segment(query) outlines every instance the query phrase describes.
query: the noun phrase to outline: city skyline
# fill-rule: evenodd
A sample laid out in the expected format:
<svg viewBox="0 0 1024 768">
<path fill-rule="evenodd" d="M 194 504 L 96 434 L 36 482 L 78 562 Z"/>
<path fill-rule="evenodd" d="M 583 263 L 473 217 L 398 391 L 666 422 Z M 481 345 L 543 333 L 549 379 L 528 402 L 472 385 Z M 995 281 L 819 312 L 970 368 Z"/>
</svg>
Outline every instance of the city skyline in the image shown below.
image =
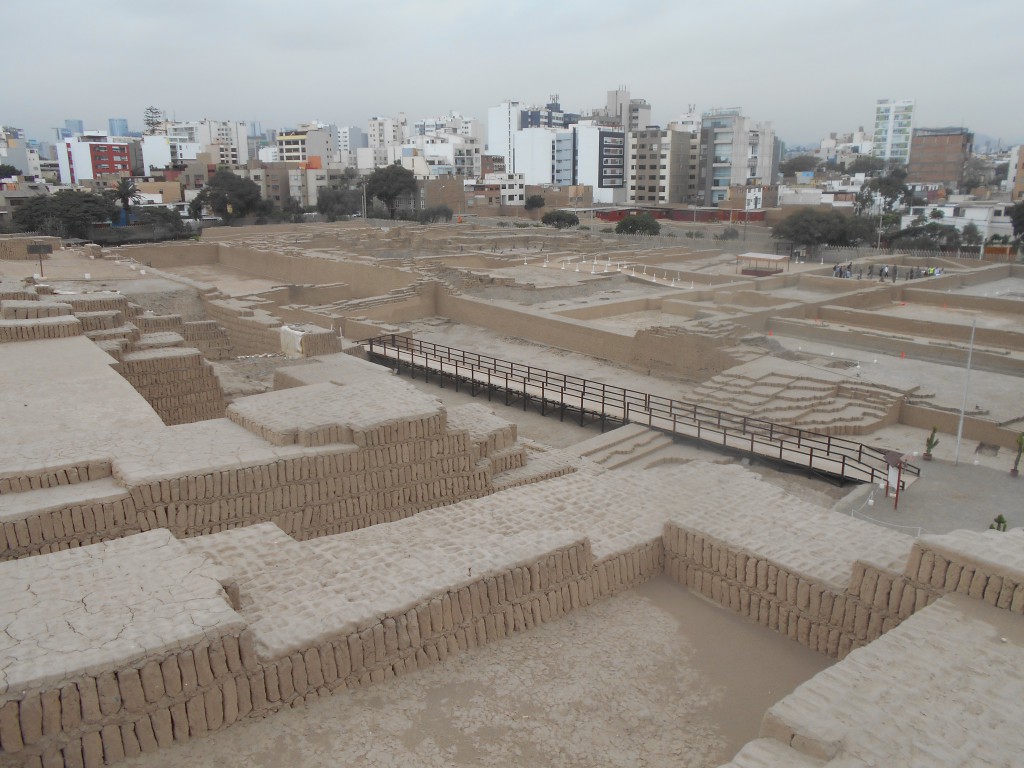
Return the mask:
<svg viewBox="0 0 1024 768">
<path fill-rule="evenodd" d="M 6 47 L 13 60 L 32 61 L 31 76 L 7 79 L 0 120 L 48 143 L 67 118 L 83 119 L 87 130 L 106 130 L 108 117 L 126 117 L 131 130 L 142 130 L 142 111 L 151 104 L 180 120 L 214 119 L 259 122 L 263 128 L 285 128 L 310 120 L 363 127 L 371 116 L 406 113 L 411 120 L 455 111 L 485 121 L 487 108 L 508 99 L 541 104 L 557 92 L 564 110 L 581 112 L 604 104 L 607 91 L 623 85 L 652 105 L 652 122 L 663 126 L 696 103 L 697 111 L 736 105 L 754 119 L 772 121 L 779 136 L 790 145 L 812 145 L 830 133 L 871 127 L 877 98 L 915 99 L 915 127 L 960 125 L 1007 145 L 1024 140 L 1024 108 L 1001 83 L 1020 63 L 1016 36 L 1024 20 L 1024 5 L 1008 0 L 982 0 L 969 6 L 947 0 L 893 4 L 870 0 L 853 13 L 848 8 L 797 0 L 764 5 L 742 2 L 725 14 L 719 6 L 686 2 L 653 2 L 638 8 L 603 2 L 544 5 L 530 0 L 513 6 L 458 0 L 392 3 L 386 15 L 355 3 L 310 2 L 293 8 L 286 19 L 272 3 L 226 1 L 195 19 L 167 7 L 133 7 L 107 19 L 106 40 L 127 40 L 127 45 L 57 47 L 40 57 L 31 36 L 14 35 Z M 16 0 L 5 15 L 20 29 L 44 17 L 74 29 L 89 29 L 89 9 L 52 0 L 32 3 Z M 985 68 L 978 68 L 973 51 L 984 51 Z"/>
</svg>

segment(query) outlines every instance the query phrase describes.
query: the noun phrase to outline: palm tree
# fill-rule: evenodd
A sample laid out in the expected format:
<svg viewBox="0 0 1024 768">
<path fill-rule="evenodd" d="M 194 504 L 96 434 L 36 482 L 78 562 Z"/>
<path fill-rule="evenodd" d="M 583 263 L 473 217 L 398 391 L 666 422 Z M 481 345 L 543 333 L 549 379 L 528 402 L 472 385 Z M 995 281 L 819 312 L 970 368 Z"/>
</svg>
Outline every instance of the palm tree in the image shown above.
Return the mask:
<svg viewBox="0 0 1024 768">
<path fill-rule="evenodd" d="M 119 181 L 114 191 L 115 195 L 115 199 L 119 201 L 124 212 L 124 224 L 127 226 L 129 222 L 130 207 L 133 203 L 137 205 L 143 201 L 142 194 L 132 179 L 128 177 L 122 177 Z"/>
</svg>

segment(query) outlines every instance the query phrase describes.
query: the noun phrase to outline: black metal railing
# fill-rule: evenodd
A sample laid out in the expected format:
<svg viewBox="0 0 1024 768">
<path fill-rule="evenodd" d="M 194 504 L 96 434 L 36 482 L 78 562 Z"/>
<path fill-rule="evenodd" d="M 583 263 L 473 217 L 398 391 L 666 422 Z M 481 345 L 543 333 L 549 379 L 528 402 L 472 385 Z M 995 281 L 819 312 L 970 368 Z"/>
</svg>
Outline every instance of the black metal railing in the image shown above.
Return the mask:
<svg viewBox="0 0 1024 768">
<path fill-rule="evenodd" d="M 529 398 L 540 400 L 543 414 L 547 405 L 577 411 L 581 416 L 589 414 L 604 421 L 644 424 L 652 428 L 799 466 L 851 480 L 877 482 L 887 479 L 886 451 L 851 440 L 625 388 L 410 337 L 391 334 L 361 341 L 371 355 L 423 370 L 426 377 L 433 373 L 452 378 L 458 390 L 460 382 L 469 385 L 475 397 L 478 390 L 499 388 L 506 392 L 506 405 L 510 393 L 524 397 L 524 408 Z M 904 472 L 919 476 L 919 467 L 905 463 Z"/>
</svg>

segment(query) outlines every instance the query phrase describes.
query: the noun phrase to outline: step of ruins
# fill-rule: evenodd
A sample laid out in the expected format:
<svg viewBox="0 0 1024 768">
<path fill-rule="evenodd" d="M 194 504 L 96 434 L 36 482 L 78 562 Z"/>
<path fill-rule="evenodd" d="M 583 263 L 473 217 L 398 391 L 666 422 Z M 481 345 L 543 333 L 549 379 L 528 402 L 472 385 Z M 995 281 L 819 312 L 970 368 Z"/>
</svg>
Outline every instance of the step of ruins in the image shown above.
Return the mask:
<svg viewBox="0 0 1024 768">
<path fill-rule="evenodd" d="M 125 508 L 118 503 L 129 499 L 128 491 L 111 476 L 65 485 L 60 485 L 0 495 L 0 526 L 9 550 L 16 551 L 36 547 L 43 553 L 117 537 L 127 521 L 123 512 Z M 55 531 L 77 543 L 65 543 L 62 547 L 46 545 L 46 541 L 54 538 Z M 110 519 L 104 519 L 104 509 L 109 510 Z M 119 515 L 114 512 L 115 508 L 123 511 Z"/>
<path fill-rule="evenodd" d="M 572 451 L 608 469 L 613 469 L 632 464 L 657 452 L 673 443 L 672 437 L 660 432 L 638 424 L 628 424 L 624 426 L 574 446 Z"/>
<path fill-rule="evenodd" d="M 643 459 L 647 459 L 656 453 L 673 444 L 673 438 L 663 433 L 651 430 L 651 435 L 645 439 L 632 444 L 632 449 L 624 455 L 620 451 L 616 451 L 601 464 L 608 469 L 615 469 L 635 464 Z"/>
<path fill-rule="evenodd" d="M 0 479 L 0 497 L 10 494 L 23 493 L 34 490 L 87 483 L 111 476 L 111 463 L 106 459 L 83 460 L 61 464 L 51 464 L 44 467 L 13 469 L 7 471 Z"/>
<path fill-rule="evenodd" d="M 596 461 L 595 456 L 605 453 L 615 446 L 622 444 L 648 432 L 648 428 L 638 424 L 630 423 L 616 429 L 608 431 L 573 446 L 571 450 L 578 455 Z"/>
</svg>

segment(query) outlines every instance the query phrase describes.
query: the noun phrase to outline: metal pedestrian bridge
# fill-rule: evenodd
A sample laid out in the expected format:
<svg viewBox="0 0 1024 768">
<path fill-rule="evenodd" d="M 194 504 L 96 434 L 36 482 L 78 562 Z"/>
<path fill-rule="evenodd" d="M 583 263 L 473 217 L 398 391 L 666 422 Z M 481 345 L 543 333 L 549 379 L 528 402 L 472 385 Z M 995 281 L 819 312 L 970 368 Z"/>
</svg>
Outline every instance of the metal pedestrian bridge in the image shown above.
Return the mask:
<svg viewBox="0 0 1024 768">
<path fill-rule="evenodd" d="M 599 422 L 602 430 L 628 423 L 641 424 L 683 439 L 799 469 L 840 482 L 886 482 L 891 452 L 845 439 L 616 386 L 400 335 L 387 335 L 361 341 L 370 359 L 429 382 L 433 377 L 441 387 L 450 386 L 475 396 L 486 394 L 489 401 L 500 399 L 508 406 L 522 404 L 523 410 L 534 408 L 544 415 L 558 415 L 561 421 L 571 417 L 582 425 Z M 921 473 L 918 467 L 904 463 L 902 486 Z"/>
</svg>

